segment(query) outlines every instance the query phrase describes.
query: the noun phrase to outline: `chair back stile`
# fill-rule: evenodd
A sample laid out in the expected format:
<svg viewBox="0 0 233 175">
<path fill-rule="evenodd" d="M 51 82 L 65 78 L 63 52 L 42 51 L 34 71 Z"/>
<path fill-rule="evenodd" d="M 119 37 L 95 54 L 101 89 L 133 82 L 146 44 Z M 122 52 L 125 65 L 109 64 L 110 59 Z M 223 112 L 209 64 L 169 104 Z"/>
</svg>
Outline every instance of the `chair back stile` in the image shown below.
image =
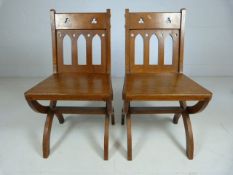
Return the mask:
<svg viewBox="0 0 233 175">
<path fill-rule="evenodd" d="M 50 11 L 51 25 L 52 38 L 53 58 L 53 73 L 67 72 L 90 73 L 106 73 L 110 74 L 110 59 L 111 61 L 110 54 L 110 11 L 108 8 L 106 13 L 56 13 L 54 9 Z M 100 40 L 101 54 L 101 59 L 99 64 L 94 64 L 93 45 L 93 40 L 96 36 Z M 86 59 L 86 64 L 78 64 L 81 59 L 78 54 L 80 46 L 79 47 L 78 41 L 82 36 L 85 40 L 86 47 Z M 64 57 L 64 40 L 67 36 L 70 40 L 71 44 L 71 59 L 70 64 L 65 64 Z"/>
<path fill-rule="evenodd" d="M 184 9 L 177 13 L 148 12 L 141 12 L 139 13 L 135 12 L 131 13 L 127 8 L 125 13 L 126 23 L 126 34 L 125 32 L 126 41 L 125 45 L 126 49 L 126 53 L 125 58 L 126 62 L 125 73 L 148 73 L 171 72 L 178 72 L 182 73 L 183 67 L 184 33 L 184 28 L 185 16 L 186 10 Z M 137 59 L 135 55 L 138 48 L 136 46 L 136 39 L 139 35 L 142 39 L 142 45 L 143 53 L 142 55 L 143 59 L 141 64 L 136 63 Z M 172 46 L 170 46 L 172 51 L 171 56 L 171 63 L 167 64 L 165 58 L 165 42 L 170 36 L 172 40 Z M 157 64 L 150 64 L 150 59 L 156 59 L 154 58 L 150 58 L 150 53 L 156 51 L 157 55 Z M 153 37 L 156 37 L 158 42 L 157 47 L 158 48 L 150 47 L 151 41 Z"/>
</svg>

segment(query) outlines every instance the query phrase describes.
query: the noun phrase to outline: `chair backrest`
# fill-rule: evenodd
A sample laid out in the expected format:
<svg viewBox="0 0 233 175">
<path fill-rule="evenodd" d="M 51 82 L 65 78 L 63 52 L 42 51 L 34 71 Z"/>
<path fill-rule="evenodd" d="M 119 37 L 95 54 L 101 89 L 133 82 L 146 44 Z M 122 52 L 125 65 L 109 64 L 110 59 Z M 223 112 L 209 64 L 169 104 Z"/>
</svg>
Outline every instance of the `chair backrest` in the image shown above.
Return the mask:
<svg viewBox="0 0 233 175">
<path fill-rule="evenodd" d="M 182 72 L 183 66 L 184 35 L 184 30 L 185 18 L 186 10 L 184 9 L 177 13 L 150 12 L 137 12 L 133 13 L 126 9 L 125 12 L 126 25 L 125 26 L 126 30 L 125 31 L 126 38 L 125 42 L 125 49 L 126 73 L 148 73 L 171 72 Z M 137 49 L 143 50 L 141 56 L 142 61 L 137 62 L 136 53 Z M 170 55 L 171 59 L 170 62 L 165 60 L 165 57 L 167 50 L 171 51 Z M 140 37 L 142 42 L 141 48 L 136 42 L 140 41 Z M 153 60 L 156 56 L 158 61 Z M 168 44 L 170 40 L 170 45 Z"/>
<path fill-rule="evenodd" d="M 55 10 L 50 10 L 51 27 L 52 35 L 53 57 L 53 73 L 66 72 L 72 72 L 95 73 L 110 73 L 110 62 L 111 58 L 110 44 L 110 11 L 111 10 L 107 9 L 106 13 L 56 13 Z M 100 55 L 101 59 L 100 64 L 93 64 L 93 38 L 96 38 L 97 36 L 100 41 L 101 45 L 100 49 L 101 54 Z M 64 56 L 64 38 L 67 38 L 68 36 L 71 43 L 71 60 L 69 64 L 65 63 Z M 82 38 L 85 42 L 86 48 L 85 56 L 86 54 L 86 58 L 85 64 L 79 64 L 79 60 L 82 58 L 78 58 L 79 46 L 78 41 Z"/>
</svg>

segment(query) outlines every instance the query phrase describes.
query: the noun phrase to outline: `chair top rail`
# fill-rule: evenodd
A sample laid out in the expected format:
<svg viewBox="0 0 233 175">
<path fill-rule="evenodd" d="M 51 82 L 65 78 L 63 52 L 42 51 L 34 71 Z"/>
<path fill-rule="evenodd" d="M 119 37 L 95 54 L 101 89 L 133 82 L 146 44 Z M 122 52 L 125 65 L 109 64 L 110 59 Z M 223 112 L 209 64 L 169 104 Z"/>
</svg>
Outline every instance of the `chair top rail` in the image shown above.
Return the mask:
<svg viewBox="0 0 233 175">
<path fill-rule="evenodd" d="M 110 11 L 108 8 L 106 13 L 101 12 L 95 13 L 56 13 L 54 9 L 50 11 L 54 12 L 55 22 L 55 29 L 81 29 L 79 30 L 85 29 L 89 30 L 96 29 L 107 29 L 108 27 L 108 19 L 110 16 Z"/>
<path fill-rule="evenodd" d="M 183 11 L 185 11 L 185 9 L 181 9 L 181 12 L 129 12 L 129 9 L 126 9 L 126 27 L 129 29 L 180 29 L 181 27 L 182 10 Z"/>
</svg>

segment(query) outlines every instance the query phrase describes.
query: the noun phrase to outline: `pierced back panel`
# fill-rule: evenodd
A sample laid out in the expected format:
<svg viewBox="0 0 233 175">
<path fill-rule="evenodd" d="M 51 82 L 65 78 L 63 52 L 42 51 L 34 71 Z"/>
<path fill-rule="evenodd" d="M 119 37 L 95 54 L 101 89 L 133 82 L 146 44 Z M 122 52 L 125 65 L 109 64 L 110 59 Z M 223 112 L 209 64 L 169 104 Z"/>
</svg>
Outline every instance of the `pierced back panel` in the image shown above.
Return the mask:
<svg viewBox="0 0 233 175">
<path fill-rule="evenodd" d="M 125 13 L 126 23 L 126 41 L 125 45 L 126 59 L 126 73 L 147 73 L 170 72 L 182 72 L 183 62 L 183 53 L 184 31 L 185 10 L 183 8 L 180 13 L 157 13 L 153 12 L 149 13 L 131 13 L 127 8 Z M 138 64 L 137 50 L 141 49 L 142 55 L 142 61 Z M 169 55 L 168 50 L 170 46 L 170 54 L 171 60 L 169 61 L 165 60 L 165 55 Z M 141 38 L 141 42 L 142 44 L 138 47 L 139 38 Z M 171 41 L 170 45 L 167 43 L 170 39 Z M 153 42 L 157 42 L 157 44 L 152 45 Z M 154 51 L 157 54 L 153 54 Z"/>
<path fill-rule="evenodd" d="M 53 50 L 53 67 L 54 73 L 59 72 L 73 72 L 96 73 L 110 73 L 110 9 L 105 13 L 56 13 L 52 9 L 50 13 L 51 19 L 52 38 Z M 100 57 L 100 61 L 97 65 L 94 60 L 94 56 L 93 51 L 95 38 L 99 41 L 100 45 L 99 47 Z M 85 47 L 85 58 L 81 58 L 79 52 L 81 51 L 81 47 Z M 65 53 L 70 52 L 70 59 L 67 64 L 67 62 L 65 59 Z M 67 51 L 65 45 L 66 40 L 71 47 Z M 81 60 L 85 59 L 85 64 L 80 64 Z M 84 40 L 84 42 L 80 44 L 79 40 Z"/>
</svg>

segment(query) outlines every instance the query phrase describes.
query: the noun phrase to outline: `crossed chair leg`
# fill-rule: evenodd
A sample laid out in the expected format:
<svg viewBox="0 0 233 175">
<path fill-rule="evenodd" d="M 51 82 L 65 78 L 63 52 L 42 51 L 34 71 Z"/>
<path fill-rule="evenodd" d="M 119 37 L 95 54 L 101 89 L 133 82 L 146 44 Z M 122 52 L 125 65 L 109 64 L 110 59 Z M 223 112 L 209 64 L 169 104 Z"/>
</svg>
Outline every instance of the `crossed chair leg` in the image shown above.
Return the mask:
<svg viewBox="0 0 233 175">
<path fill-rule="evenodd" d="M 187 103 L 184 101 L 179 101 L 180 105 L 180 106 L 184 111 L 182 113 L 178 113 L 174 115 L 173 122 L 175 124 L 177 124 L 180 117 L 182 116 L 185 130 L 186 138 L 186 153 L 187 157 L 191 160 L 193 159 L 194 149 L 194 143 L 192 129 L 191 121 L 189 115 L 190 114 L 186 111 L 187 107 Z"/>
<path fill-rule="evenodd" d="M 188 107 L 185 101 L 180 101 L 180 108 L 171 107 L 170 110 L 167 108 L 163 110 L 159 110 L 155 108 L 151 113 L 175 113 L 173 120 L 173 124 L 177 124 L 180 117 L 182 116 L 186 135 L 186 154 L 189 159 L 193 159 L 194 145 L 193 136 L 190 118 L 189 119 L 189 114 L 192 114 L 203 111 L 209 101 L 208 99 L 204 101 L 200 101 L 193 106 Z M 58 119 L 59 123 L 64 123 L 64 118 L 62 114 L 62 109 L 64 113 L 69 110 L 65 110 L 66 107 L 60 108 L 60 111 L 56 106 L 56 101 L 50 101 L 50 106 L 43 106 L 39 104 L 36 100 L 28 100 L 27 98 L 28 103 L 34 111 L 41 113 L 48 114 L 45 122 L 43 138 L 43 157 L 46 158 L 49 156 L 50 150 L 50 141 L 51 129 L 54 116 L 55 114 Z M 121 122 L 124 126 L 125 117 L 127 122 L 127 138 L 128 160 L 132 160 L 132 144 L 131 121 L 131 113 L 136 114 L 138 112 L 131 112 L 133 111 L 130 107 L 130 101 L 124 101 L 124 106 L 122 110 L 122 117 Z M 105 115 L 104 144 L 104 160 L 108 160 L 109 138 L 109 119 L 111 116 L 111 122 L 113 126 L 115 124 L 114 111 L 112 105 L 112 101 L 106 101 L 106 107 L 104 111 Z M 81 108 L 77 107 L 75 111 L 72 107 L 74 113 L 88 114 L 89 110 L 84 112 Z M 96 113 L 98 114 L 102 114 L 103 110 L 97 110 Z M 146 113 L 152 109 L 150 108 Z"/>
<path fill-rule="evenodd" d="M 124 101 L 124 105 L 122 110 L 122 114 L 121 123 L 123 126 L 125 122 L 125 118 L 126 118 L 127 126 L 127 146 L 128 154 L 127 156 L 128 160 L 132 160 L 132 140 L 131 125 L 131 115 L 129 111 L 130 109 L 130 102 L 128 101 Z"/>
<path fill-rule="evenodd" d="M 90 113 L 92 114 L 105 114 L 104 141 L 104 160 L 108 160 L 109 130 L 109 118 L 111 115 L 111 122 L 113 126 L 115 123 L 114 110 L 112 106 L 112 101 L 106 101 L 106 107 L 102 108 L 95 108 L 89 107 L 91 108 L 75 107 L 56 107 L 56 105 L 57 101 L 50 101 L 50 102 L 49 106 L 44 106 L 40 104 L 35 100 L 31 100 L 27 99 L 27 101 L 30 107 L 36 112 L 47 114 L 47 115 L 44 127 L 43 140 L 43 146 L 42 144 L 43 150 L 43 157 L 47 159 L 50 153 L 50 139 L 52 124 L 54 116 L 54 114 L 57 118 L 60 124 L 64 123 L 64 118 L 62 114 L 63 113 L 87 114 L 89 114 L 92 109 L 94 111 Z"/>
<path fill-rule="evenodd" d="M 186 138 L 186 153 L 189 160 L 193 159 L 194 151 L 194 143 L 192 129 L 191 123 L 190 119 L 189 114 L 194 114 L 200 112 L 205 109 L 205 108 L 208 104 L 210 99 L 205 100 L 197 102 L 194 106 L 187 106 L 186 101 L 179 101 L 180 105 L 180 107 L 161 107 L 160 109 L 155 107 L 156 108 L 145 108 L 142 110 L 136 110 L 137 108 L 139 109 L 141 107 L 136 107 L 130 108 L 130 102 L 128 101 L 124 101 L 124 105 L 122 111 L 122 115 L 121 124 L 124 125 L 125 118 L 126 118 L 127 124 L 127 146 L 128 154 L 127 156 L 128 160 L 132 160 L 132 143 L 131 122 L 131 114 L 140 114 L 144 113 L 141 111 L 143 111 L 148 114 L 165 113 L 175 113 L 173 119 L 173 124 L 177 124 L 180 117 L 182 116 L 185 130 Z"/>
<path fill-rule="evenodd" d="M 50 153 L 50 141 L 51 129 L 54 116 L 55 114 L 58 119 L 60 124 L 64 123 L 64 118 L 62 114 L 57 112 L 58 113 L 53 112 L 53 110 L 56 106 L 57 101 L 50 101 L 49 109 L 50 109 L 47 114 L 47 116 L 44 127 L 43 142 L 43 156 L 44 158 L 48 158 L 48 157 Z"/>
</svg>

